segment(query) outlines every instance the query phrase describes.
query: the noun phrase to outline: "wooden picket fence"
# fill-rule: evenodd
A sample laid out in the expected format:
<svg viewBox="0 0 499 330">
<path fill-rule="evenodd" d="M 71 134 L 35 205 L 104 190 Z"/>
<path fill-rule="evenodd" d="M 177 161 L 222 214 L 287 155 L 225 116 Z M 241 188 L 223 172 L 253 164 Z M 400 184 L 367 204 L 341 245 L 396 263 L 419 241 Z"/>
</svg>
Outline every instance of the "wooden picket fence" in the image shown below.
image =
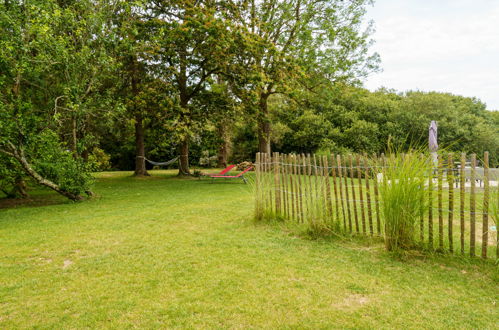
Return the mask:
<svg viewBox="0 0 499 330">
<path fill-rule="evenodd" d="M 306 225 L 311 229 L 318 231 L 348 233 L 384 237 L 384 221 L 380 208 L 381 202 L 380 189 L 387 163 L 384 156 L 340 155 L 322 156 L 272 153 L 274 154 L 257 153 L 255 167 L 255 209 L 257 218 L 273 217 Z M 438 160 L 438 165 L 428 173 L 428 207 L 423 216 L 417 219 L 416 236 L 422 246 L 434 250 L 473 256 L 480 255 L 484 258 L 494 255 L 499 258 L 499 236 L 496 225 L 499 199 L 497 169 L 489 169 L 489 154 L 485 152 L 481 167 L 477 167 L 477 159 L 475 153 L 468 157 L 464 154 L 455 162 L 452 154 Z"/>
</svg>

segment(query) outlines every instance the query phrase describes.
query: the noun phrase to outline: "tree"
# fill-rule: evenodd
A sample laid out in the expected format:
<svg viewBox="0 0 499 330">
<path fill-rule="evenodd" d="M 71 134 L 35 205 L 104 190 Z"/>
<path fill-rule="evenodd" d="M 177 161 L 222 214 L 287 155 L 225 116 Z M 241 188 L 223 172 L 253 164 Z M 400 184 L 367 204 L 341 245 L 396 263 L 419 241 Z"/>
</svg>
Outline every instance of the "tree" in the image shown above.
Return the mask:
<svg viewBox="0 0 499 330">
<path fill-rule="evenodd" d="M 90 195 L 89 185 L 91 180 L 85 165 L 81 160 L 74 158 L 65 151 L 73 146 L 73 155 L 77 154 L 75 133 L 71 144 L 67 144 L 54 131 L 59 131 L 61 119 L 61 109 L 67 110 L 74 126 L 77 108 L 83 104 L 83 99 L 91 93 L 98 78 L 99 68 L 96 63 L 89 60 L 100 56 L 99 48 L 93 41 L 102 40 L 98 31 L 102 31 L 100 5 L 92 2 L 93 10 L 83 12 L 80 6 L 73 7 L 67 2 L 63 8 L 56 1 L 33 1 L 28 3 L 24 2 L 7 2 L 0 4 L 0 24 L 2 32 L 0 39 L 0 70 L 4 73 L 0 79 L 0 152 L 11 160 L 16 162 L 25 175 L 73 200 L 80 200 L 85 192 Z M 90 74 L 82 72 L 80 76 L 75 75 L 84 64 L 91 65 Z M 74 26 L 67 25 L 81 15 L 83 15 L 82 23 Z M 53 163 L 43 162 L 49 158 Z M 65 103 L 61 105 L 63 98 Z"/>
<path fill-rule="evenodd" d="M 336 0 L 332 1 L 320 0 L 268 0 L 264 1 L 242 0 L 236 2 L 236 17 L 243 26 L 263 40 L 256 46 L 258 50 L 252 60 L 253 68 L 260 75 L 260 80 L 254 87 L 254 102 L 247 102 L 257 109 L 258 123 L 259 151 L 270 153 L 271 129 L 271 120 L 268 105 L 269 96 L 276 93 L 290 94 L 300 82 L 302 87 L 310 90 L 319 87 L 322 81 L 338 82 L 336 81 L 351 82 L 377 68 L 378 54 L 368 55 L 370 25 L 365 31 L 361 31 L 362 19 L 365 13 L 365 6 L 372 2 L 368 0 L 348 1 Z"/>
<path fill-rule="evenodd" d="M 174 128 L 175 134 L 180 140 L 179 147 L 180 163 L 179 174 L 189 174 L 189 146 L 191 138 L 206 118 L 207 114 L 192 106 L 193 100 L 207 90 L 217 75 L 227 74 L 227 68 L 232 65 L 232 57 L 241 51 L 242 39 L 239 28 L 216 12 L 225 8 L 224 3 L 217 4 L 211 1 L 205 1 L 184 0 L 182 1 L 151 1 L 146 11 L 151 16 L 148 22 L 151 33 L 156 36 L 151 46 L 149 62 L 157 65 L 151 65 L 151 74 L 158 77 L 175 90 L 174 105 L 173 109 L 178 115 Z"/>
</svg>

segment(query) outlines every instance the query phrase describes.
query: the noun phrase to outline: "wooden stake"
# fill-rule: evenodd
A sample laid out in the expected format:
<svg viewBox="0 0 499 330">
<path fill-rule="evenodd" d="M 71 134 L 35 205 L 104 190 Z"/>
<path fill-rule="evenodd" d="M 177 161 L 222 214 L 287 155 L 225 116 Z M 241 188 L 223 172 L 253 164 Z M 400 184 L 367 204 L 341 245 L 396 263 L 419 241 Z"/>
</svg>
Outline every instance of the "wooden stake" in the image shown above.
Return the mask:
<svg viewBox="0 0 499 330">
<path fill-rule="evenodd" d="M 314 193 L 315 201 L 315 208 L 317 219 L 317 223 L 322 217 L 322 208 L 320 204 L 320 196 L 321 198 L 320 189 L 320 174 L 318 170 L 318 166 L 316 156 L 317 155 L 313 154 L 313 175 L 311 178 L 314 184 L 314 188 L 315 194 Z"/>
<path fill-rule="evenodd" d="M 460 234 L 461 252 L 464 256 L 465 250 L 465 208 L 465 172 L 466 154 L 462 152 L 461 156 L 460 175 Z"/>
<path fill-rule="evenodd" d="M 379 205 L 380 201 L 379 198 L 378 177 L 378 173 L 380 173 L 379 168 L 379 164 L 380 166 L 379 160 L 377 156 L 375 156 L 375 166 L 373 175 L 374 179 L 374 194 L 375 200 L 376 216 L 377 234 L 381 236 L 381 228 L 380 209 Z"/>
<path fill-rule="evenodd" d="M 350 182 L 351 186 L 353 203 L 353 207 L 355 223 L 355 228 L 357 233 L 359 233 L 359 222 L 357 208 L 357 204 L 354 179 L 355 177 L 353 166 L 353 157 L 350 153 L 349 157 L 350 173 Z"/>
<path fill-rule="evenodd" d="M 347 165 L 346 160 L 345 160 L 343 168 L 343 174 L 345 190 L 345 203 L 347 207 L 348 215 L 348 219 L 349 231 L 352 232 L 353 232 L 352 223 L 352 219 L 350 205 L 349 194 L 348 183 L 347 176 L 348 178 L 347 169 Z"/>
<path fill-rule="evenodd" d="M 439 248 L 442 252 L 443 250 L 443 205 L 442 201 L 443 179 L 443 160 L 441 156 L 439 154 L 438 161 L 438 167 L 437 171 L 438 187 L 437 195 L 438 203 L 438 209 L 439 229 Z"/>
<path fill-rule="evenodd" d="M 280 179 L 280 156 L 278 152 L 274 152 L 274 178 L 275 192 L 274 197 L 275 195 L 275 200 L 276 214 L 280 216 L 282 214 L 281 203 L 281 191 L 282 191 Z"/>
<path fill-rule="evenodd" d="M 331 156 L 331 171 L 333 183 L 334 196 L 335 204 L 335 209 L 336 221 L 340 222 L 340 212 L 339 207 L 338 190 L 336 177 L 335 158 L 333 153 Z"/>
<path fill-rule="evenodd" d="M 489 204 L 489 193 L 490 195 L 489 186 L 489 153 L 485 151 L 484 156 L 483 166 L 484 170 L 484 187 L 483 206 L 482 213 L 483 213 L 482 236 L 482 258 L 487 258 L 488 240 L 488 236 L 489 224 L 488 220 Z"/>
<path fill-rule="evenodd" d="M 453 155 L 450 153 L 448 156 L 448 168 L 447 177 L 449 193 L 448 198 L 448 206 L 449 210 L 448 217 L 448 230 L 449 250 L 452 254 L 453 250 L 453 224 L 454 202 L 454 176 Z"/>
<path fill-rule="evenodd" d="M 300 219 L 302 223 L 304 222 L 306 217 L 306 213 L 304 207 L 305 204 L 305 208 L 306 206 L 306 201 L 304 204 L 303 200 L 303 195 L 305 191 L 305 188 L 303 184 L 304 176 L 303 178 L 304 171 L 304 167 L 302 166 L 304 163 L 304 156 L 302 155 L 297 155 L 297 159 L 296 160 L 295 165 L 297 169 L 298 177 L 298 198 L 299 196 L 298 202 L 300 213 Z"/>
<path fill-rule="evenodd" d="M 329 165 L 328 158 L 327 156 L 323 156 L 324 172 L 325 178 L 326 200 L 328 211 L 328 215 L 331 222 L 332 223 L 334 219 L 333 210 L 333 200 L 331 191 L 331 187 Z"/>
<path fill-rule="evenodd" d="M 373 227 L 372 210 L 371 199 L 370 180 L 371 175 L 371 169 L 369 165 L 368 160 L 366 155 L 364 155 L 364 169 L 365 183 L 366 191 L 367 205 L 367 209 L 369 225 L 369 231 L 371 236 L 373 236 L 374 232 Z"/>
<path fill-rule="evenodd" d="M 434 165 L 432 162 L 430 166 L 428 185 L 429 208 L 428 211 L 428 240 L 429 248 L 433 250 L 433 195 L 433 177 Z"/>
<path fill-rule="evenodd" d="M 257 213 L 259 209 L 260 211 L 261 203 L 261 190 L 260 183 L 261 185 L 260 176 L 261 176 L 260 169 L 261 162 L 260 159 L 261 155 L 258 151 L 258 153 L 256 153 L 255 170 L 255 186 L 256 184 L 255 191 L 255 210 Z"/>
<path fill-rule="evenodd" d="M 345 204 L 345 200 L 347 200 L 346 193 L 347 192 L 343 193 L 342 174 L 342 170 L 341 155 L 337 155 L 337 163 L 338 169 L 337 167 L 338 172 L 339 182 L 339 193 L 342 210 L 344 229 L 346 233 L 347 230 L 347 222 Z"/>
<path fill-rule="evenodd" d="M 358 153 L 356 157 L 357 173 L 359 189 L 359 199 L 361 219 L 362 227 L 362 232 L 365 234 L 367 232 L 366 225 L 366 221 L 364 209 L 363 185 L 362 180 L 362 176 L 361 163 L 360 156 Z"/>
<path fill-rule="evenodd" d="M 348 204 L 348 189 L 347 180 L 345 176 L 343 175 L 344 171 L 341 160 L 341 155 L 337 155 L 338 165 L 338 170 L 340 181 L 340 195 L 342 196 L 341 200 L 341 204 L 343 211 L 343 222 L 345 230 L 346 233 L 347 229 L 347 213 L 348 215 L 348 229 L 351 233 L 352 229 L 352 219 L 350 213 L 350 208 Z M 341 194 L 342 187 L 343 185 L 344 194 Z M 343 177 L 344 181 L 342 186 L 341 181 Z"/>
<path fill-rule="evenodd" d="M 475 214 L 476 208 L 475 209 L 476 201 L 475 188 L 476 170 L 476 154 L 471 154 L 471 178 L 470 201 L 470 256 L 475 256 L 475 249 L 476 227 L 475 229 L 476 221 L 476 212 Z"/>
</svg>

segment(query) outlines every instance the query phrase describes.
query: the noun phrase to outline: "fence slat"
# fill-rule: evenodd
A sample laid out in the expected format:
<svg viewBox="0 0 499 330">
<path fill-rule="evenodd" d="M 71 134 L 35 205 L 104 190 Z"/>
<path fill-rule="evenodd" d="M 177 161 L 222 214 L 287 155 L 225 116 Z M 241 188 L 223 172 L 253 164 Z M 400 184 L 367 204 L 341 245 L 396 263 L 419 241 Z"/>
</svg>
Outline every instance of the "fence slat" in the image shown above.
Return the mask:
<svg viewBox="0 0 499 330">
<path fill-rule="evenodd" d="M 422 245 L 423 243 L 424 245 L 424 216 L 425 208 L 421 209 L 419 216 L 419 239 Z M 421 205 L 424 205 L 424 201 L 425 197 L 422 193 L 420 200 Z M 424 154 L 420 154 L 420 160 L 423 161 L 424 161 L 425 157 Z"/>
<path fill-rule="evenodd" d="M 348 181 L 347 176 L 348 178 L 347 167 L 347 162 L 345 158 L 344 161 L 344 165 L 342 171 L 343 171 L 343 175 L 345 190 L 345 204 L 347 208 L 348 214 L 348 221 L 349 231 L 353 233 L 352 218 L 351 211 L 351 207 L 349 195 L 349 188 Z"/>
<path fill-rule="evenodd" d="M 367 231 L 366 225 L 366 221 L 364 209 L 365 208 L 364 204 L 363 189 L 362 177 L 361 162 L 360 156 L 358 153 L 356 157 L 357 170 L 357 174 L 359 189 L 359 204 L 360 208 L 359 210 L 361 215 L 362 231 L 365 234 Z"/>
<path fill-rule="evenodd" d="M 328 216 L 331 223 L 332 223 L 334 218 L 333 211 L 333 200 L 331 192 L 331 186 L 329 170 L 329 165 L 328 158 L 327 156 L 323 156 L 324 172 L 323 171 L 325 178 L 325 188 L 326 192 L 325 199 L 328 211 Z"/>
<path fill-rule="evenodd" d="M 278 152 L 274 152 L 274 176 L 275 194 L 274 192 L 275 200 L 276 214 L 280 216 L 282 212 L 281 211 L 281 192 L 282 190 L 280 186 L 280 156 Z"/>
<path fill-rule="evenodd" d="M 260 174 L 261 176 L 260 169 L 260 164 L 261 166 L 260 157 L 260 152 L 256 153 L 255 168 L 255 195 L 256 193 L 255 200 L 255 214 L 258 218 L 259 217 L 261 208 L 261 189 Z"/>
<path fill-rule="evenodd" d="M 313 182 L 315 199 L 315 207 L 317 218 L 317 223 L 322 217 L 322 209 L 320 203 L 320 196 L 321 198 L 320 189 L 320 175 L 318 170 L 318 166 L 317 159 L 315 154 L 312 155 L 313 163 L 313 172 L 311 178 Z"/>
<path fill-rule="evenodd" d="M 476 223 L 476 215 L 475 211 L 476 201 L 475 189 L 476 169 L 475 170 L 476 164 L 476 154 L 471 154 L 471 173 L 470 204 L 470 256 L 475 256 L 475 249 L 476 227 L 475 229 Z"/>
<path fill-rule="evenodd" d="M 453 224 L 454 202 L 454 176 L 453 155 L 451 152 L 448 156 L 447 180 L 448 184 L 448 210 L 449 208 L 448 215 L 448 232 L 449 250 L 452 254 L 454 248 L 453 245 Z"/>
<path fill-rule="evenodd" d="M 347 176 L 348 178 L 347 169 L 347 163 L 346 159 L 343 159 L 345 164 L 340 169 L 342 173 L 341 174 L 343 178 L 343 186 L 345 189 L 345 197 L 344 202 L 345 200 L 345 205 L 348 217 L 348 228 L 349 232 L 353 232 L 352 219 L 352 212 L 350 209 L 350 196 L 348 186 L 348 181 Z"/>
<path fill-rule="evenodd" d="M 289 169 L 288 160 L 288 155 L 282 155 L 281 159 L 282 163 L 282 181 L 283 197 L 283 201 L 284 215 L 285 219 L 289 219 L 289 194 L 288 179 L 289 181 L 288 174 L 288 167 Z"/>
<path fill-rule="evenodd" d="M 460 175 L 459 173 L 460 181 L 460 238 L 461 254 L 465 254 L 465 197 L 465 172 L 466 154 L 462 152 L 461 156 L 460 167 Z"/>
<path fill-rule="evenodd" d="M 481 253 L 482 258 L 487 258 L 488 240 L 488 236 L 489 224 L 488 220 L 489 204 L 489 153 L 485 151 L 484 156 L 483 164 L 484 172 L 484 186 L 483 207 L 482 212 L 483 216 L 482 231 L 482 255 Z"/>
<path fill-rule="evenodd" d="M 372 212 L 371 197 L 370 183 L 371 173 L 371 168 L 368 164 L 367 156 L 364 155 L 364 165 L 365 169 L 364 173 L 365 181 L 366 192 L 367 206 L 367 210 L 369 226 L 369 230 L 371 237 L 374 233 L 373 226 Z"/>
<path fill-rule="evenodd" d="M 297 207 L 296 198 L 297 184 L 298 186 L 296 172 L 297 168 L 294 165 L 295 160 L 295 156 L 290 154 L 289 158 L 290 168 L 290 200 L 291 208 L 290 206 L 291 219 L 294 221 L 298 220 L 297 219 Z"/>
<path fill-rule="evenodd" d="M 295 164 L 297 168 L 297 172 L 298 176 L 297 180 L 298 184 L 298 197 L 297 204 L 299 208 L 299 217 L 302 224 L 305 220 L 305 214 L 303 199 L 304 190 L 304 186 L 302 183 L 303 181 L 304 167 L 300 166 L 303 162 L 304 165 L 303 155 L 297 155 L 296 157 Z"/>
<path fill-rule="evenodd" d="M 428 201 L 429 205 L 428 210 L 428 244 L 430 249 L 433 249 L 433 178 L 434 164 L 431 164 L 430 167 L 428 183 Z"/>
<path fill-rule="evenodd" d="M 344 229 L 346 232 L 347 230 L 347 219 L 345 206 L 345 202 L 348 198 L 347 199 L 346 191 L 344 192 L 342 180 L 343 174 L 342 168 L 341 155 L 337 155 L 336 160 L 337 158 L 337 165 L 339 181 L 339 192 L 342 210 Z"/>
<path fill-rule="evenodd" d="M 353 165 L 353 157 L 350 153 L 349 157 L 350 173 L 349 177 L 351 186 L 352 193 L 353 207 L 355 223 L 355 229 L 358 234 L 360 232 L 359 227 L 359 222 L 357 208 L 357 204 L 355 188 L 355 177 Z"/>
<path fill-rule="evenodd" d="M 375 200 L 376 216 L 376 220 L 377 234 L 381 236 L 381 228 L 380 209 L 379 205 L 380 201 L 379 197 L 378 178 L 378 174 L 380 173 L 379 169 L 380 163 L 379 164 L 379 159 L 376 155 L 374 158 L 375 160 L 375 170 L 373 174 L 374 180 L 374 196 Z"/>
<path fill-rule="evenodd" d="M 336 172 L 335 159 L 334 155 L 335 154 L 331 155 L 331 172 L 333 183 L 333 188 L 335 204 L 335 209 L 336 221 L 339 222 L 341 221 L 340 218 L 339 201 L 338 196 L 337 177 Z"/>
<path fill-rule="evenodd" d="M 438 159 L 437 177 L 438 183 L 437 192 L 438 208 L 439 240 L 439 251 L 443 251 L 444 247 L 443 240 L 443 231 L 444 233 L 443 224 L 443 204 L 442 200 L 443 190 L 443 160 L 441 156 L 439 156 Z"/>
</svg>

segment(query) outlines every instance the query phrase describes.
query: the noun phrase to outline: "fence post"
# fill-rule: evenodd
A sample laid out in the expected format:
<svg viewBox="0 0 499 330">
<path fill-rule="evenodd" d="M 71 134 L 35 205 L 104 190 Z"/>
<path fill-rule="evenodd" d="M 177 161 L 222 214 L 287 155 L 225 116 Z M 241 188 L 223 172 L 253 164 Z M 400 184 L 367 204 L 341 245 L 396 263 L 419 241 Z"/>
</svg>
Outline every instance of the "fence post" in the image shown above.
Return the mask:
<svg viewBox="0 0 499 330">
<path fill-rule="evenodd" d="M 333 180 L 333 187 L 335 203 L 335 207 L 336 221 L 341 222 L 340 218 L 340 214 L 339 205 L 340 202 L 338 198 L 338 190 L 336 176 L 337 178 L 336 171 L 337 173 L 335 166 L 335 158 L 333 153 L 331 156 L 331 172 Z"/>
<path fill-rule="evenodd" d="M 488 240 L 488 235 L 489 225 L 488 221 L 489 203 L 489 153 L 485 151 L 484 156 L 483 166 L 484 170 L 484 189 L 483 204 L 483 208 L 482 213 L 483 213 L 482 236 L 482 258 L 487 258 Z"/>
<path fill-rule="evenodd" d="M 346 159 L 344 159 L 343 174 L 345 189 L 345 202 L 347 207 L 348 213 L 348 218 L 349 232 L 353 232 L 352 220 L 351 213 L 349 195 L 348 182 L 347 178 L 348 176 Z"/>
<path fill-rule="evenodd" d="M 261 190 L 261 156 L 260 152 L 256 152 L 255 171 L 255 186 L 256 184 L 255 191 L 256 194 L 255 199 L 255 216 L 256 214 L 258 216 L 262 214 L 258 211 L 262 208 L 261 201 L 262 201 L 261 196 L 262 191 Z"/>
<path fill-rule="evenodd" d="M 360 156 L 358 153 L 356 156 L 357 174 L 359 189 L 359 203 L 360 209 L 359 209 L 361 217 L 362 231 L 364 234 L 367 232 L 366 227 L 366 222 L 364 208 L 363 186 L 362 182 L 362 178 L 361 163 Z"/>
<path fill-rule="evenodd" d="M 448 205 L 449 209 L 448 214 L 448 230 L 449 250 L 452 254 L 453 250 L 453 224 L 454 202 L 454 176 L 453 155 L 451 152 L 448 156 L 448 162 L 447 179 L 449 192 L 448 193 Z"/>
<path fill-rule="evenodd" d="M 331 193 L 331 187 L 329 171 L 329 165 L 328 158 L 327 156 L 323 156 L 324 171 L 326 190 L 326 194 L 325 198 L 327 205 L 328 211 L 328 215 L 331 223 L 334 218 L 333 213 L 333 201 Z"/>
<path fill-rule="evenodd" d="M 461 250 L 461 254 L 465 255 L 465 219 L 464 221 L 465 215 L 465 172 L 466 154 L 462 152 L 461 156 L 460 167 L 460 175 L 459 173 L 460 179 L 460 236 Z"/>
<path fill-rule="evenodd" d="M 433 163 L 430 162 L 430 167 L 428 183 L 428 197 L 429 201 L 428 224 L 428 236 L 429 242 L 428 240 L 429 248 L 433 250 L 433 175 L 434 167 Z"/>
<path fill-rule="evenodd" d="M 377 231 L 378 235 L 381 235 L 381 228 L 380 209 L 379 189 L 378 186 L 378 174 L 380 173 L 379 168 L 380 164 L 379 163 L 379 159 L 377 155 L 374 155 L 375 162 L 374 163 L 374 186 L 374 194 L 375 202 L 377 227 Z"/>
<path fill-rule="evenodd" d="M 442 155 L 439 155 L 438 158 L 437 179 L 438 181 L 437 194 L 438 206 L 439 240 L 439 250 L 443 251 L 444 247 L 443 242 L 443 204 L 442 200 L 443 188 L 443 159 Z"/>
<path fill-rule="evenodd" d="M 471 183 L 470 193 L 471 191 L 470 200 L 470 256 L 475 256 L 475 240 L 476 232 L 475 234 L 476 216 L 475 209 L 476 201 L 475 190 L 476 168 L 475 170 L 476 164 L 476 154 L 471 154 Z"/>
<path fill-rule="evenodd" d="M 359 227 L 359 222 L 357 208 L 357 203 L 355 189 L 355 176 L 353 166 L 353 158 L 352 154 L 349 154 L 350 175 L 350 181 L 352 192 L 353 208 L 354 212 L 355 226 L 356 232 L 359 233 L 360 232 Z"/>
<path fill-rule="evenodd" d="M 374 234 L 372 216 L 371 194 L 370 185 L 369 180 L 370 182 L 371 172 L 371 167 L 368 161 L 368 159 L 366 155 L 363 156 L 364 160 L 364 167 L 365 183 L 366 189 L 367 209 L 369 225 L 369 231 L 371 236 Z"/>
<path fill-rule="evenodd" d="M 341 160 L 341 155 L 338 154 L 336 158 L 337 158 L 338 173 L 339 181 L 339 189 L 340 199 L 342 210 L 343 220 L 345 233 L 347 230 L 347 219 L 345 205 L 345 201 L 349 198 L 347 197 L 346 196 L 346 190 L 344 195 L 343 193 L 343 185 L 342 181 L 343 173 L 341 165 L 342 165 Z"/>
</svg>

